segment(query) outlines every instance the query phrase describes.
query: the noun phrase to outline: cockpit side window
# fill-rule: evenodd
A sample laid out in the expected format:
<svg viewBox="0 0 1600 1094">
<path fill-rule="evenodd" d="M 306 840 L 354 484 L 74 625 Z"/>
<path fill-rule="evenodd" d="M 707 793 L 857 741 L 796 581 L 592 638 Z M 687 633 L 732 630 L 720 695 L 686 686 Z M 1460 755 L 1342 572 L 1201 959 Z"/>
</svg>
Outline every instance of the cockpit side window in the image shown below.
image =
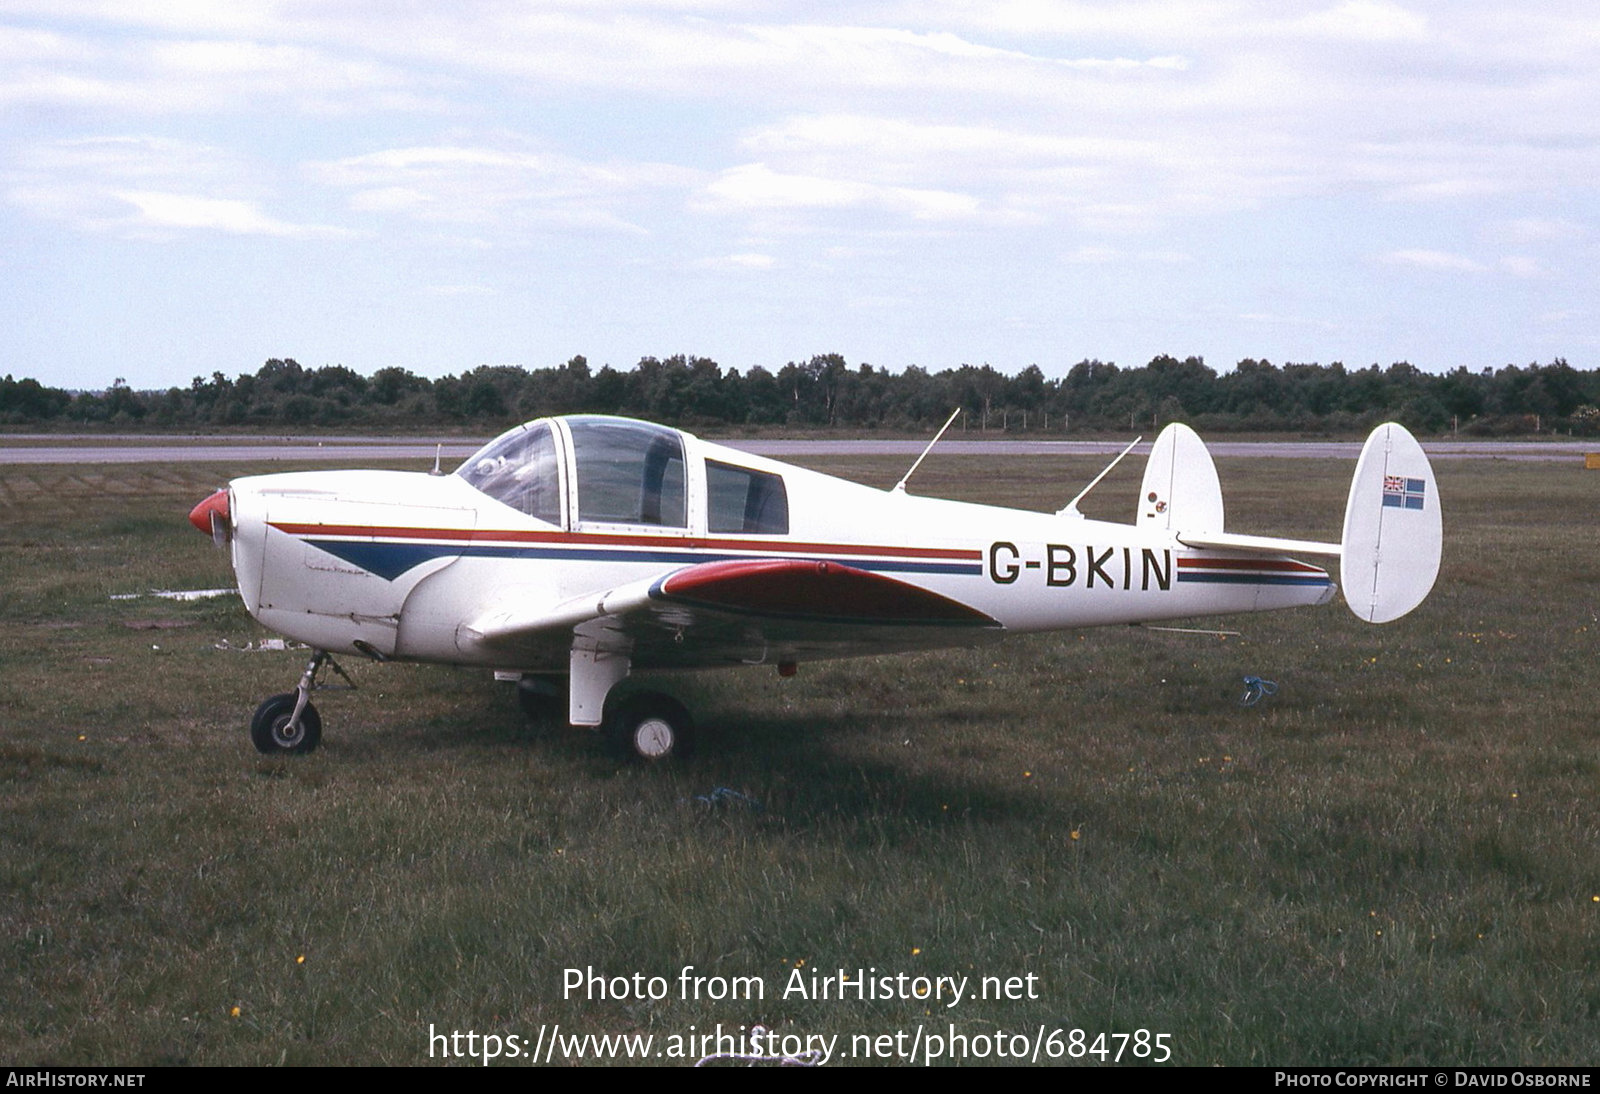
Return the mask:
<svg viewBox="0 0 1600 1094">
<path fill-rule="evenodd" d="M 687 527 L 685 464 L 681 438 L 675 431 L 641 422 L 575 418 L 569 420 L 576 467 L 579 515 L 581 521 L 651 525 L 678 528 Z"/>
<path fill-rule="evenodd" d="M 708 498 L 708 531 L 768 534 L 788 534 L 789 517 L 785 485 L 781 476 L 728 464 L 706 460 Z"/>
<path fill-rule="evenodd" d="M 457 473 L 477 489 L 503 503 L 528 515 L 555 525 L 561 525 L 559 467 L 554 437 L 548 424 L 541 423 L 528 428 L 515 430 L 496 440 L 469 459 Z"/>
</svg>

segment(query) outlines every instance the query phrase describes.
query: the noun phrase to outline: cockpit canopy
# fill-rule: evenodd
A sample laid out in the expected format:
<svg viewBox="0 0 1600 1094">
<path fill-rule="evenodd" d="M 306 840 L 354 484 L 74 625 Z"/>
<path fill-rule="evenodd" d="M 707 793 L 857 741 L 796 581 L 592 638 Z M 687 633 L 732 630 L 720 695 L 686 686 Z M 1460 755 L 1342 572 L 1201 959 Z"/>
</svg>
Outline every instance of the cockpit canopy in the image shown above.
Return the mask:
<svg viewBox="0 0 1600 1094">
<path fill-rule="evenodd" d="M 685 527 L 687 523 L 686 486 L 682 437 L 677 431 L 643 422 L 621 419 L 579 417 L 566 420 L 572 441 L 577 483 L 580 521 Z"/>
<path fill-rule="evenodd" d="M 594 416 L 574 416 L 558 420 L 570 445 L 573 474 L 566 481 L 576 493 L 578 522 L 648 526 L 687 530 L 690 521 L 688 475 L 683 435 L 673 429 L 635 420 Z M 507 431 L 464 462 L 456 473 L 481 492 L 519 511 L 553 525 L 562 526 L 563 442 L 553 421 L 542 420 Z M 787 534 L 789 526 L 787 495 L 781 475 L 709 458 L 704 460 L 707 531 L 717 533 Z"/>
<path fill-rule="evenodd" d="M 540 422 L 514 428 L 492 441 L 464 462 L 455 473 L 480 491 L 512 508 L 552 524 L 562 524 L 560 496 L 560 468 L 554 439 L 549 423 Z"/>
</svg>

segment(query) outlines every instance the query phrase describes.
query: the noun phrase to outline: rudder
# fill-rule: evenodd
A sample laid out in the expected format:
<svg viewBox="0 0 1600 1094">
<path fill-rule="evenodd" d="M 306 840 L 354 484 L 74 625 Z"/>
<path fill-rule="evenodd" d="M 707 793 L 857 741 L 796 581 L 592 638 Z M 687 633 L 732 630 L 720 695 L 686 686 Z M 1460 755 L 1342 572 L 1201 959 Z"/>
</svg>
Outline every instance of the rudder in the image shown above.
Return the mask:
<svg viewBox="0 0 1600 1094">
<path fill-rule="evenodd" d="M 1425 599 L 1437 578 L 1442 552 L 1442 514 L 1433 470 L 1418 441 L 1397 422 L 1379 425 L 1366 440 L 1353 478 L 1343 526 L 1341 576 L 1348 606 L 1359 618 L 1372 623 L 1385 623 L 1407 614 Z"/>
<path fill-rule="evenodd" d="M 1213 461 L 1203 441 L 1189 426 L 1172 422 L 1157 437 L 1147 462 L 1142 482 L 1136 523 L 1139 527 L 1198 533 L 1220 533 L 1224 531 L 1224 505 L 1220 485 Z"/>
</svg>

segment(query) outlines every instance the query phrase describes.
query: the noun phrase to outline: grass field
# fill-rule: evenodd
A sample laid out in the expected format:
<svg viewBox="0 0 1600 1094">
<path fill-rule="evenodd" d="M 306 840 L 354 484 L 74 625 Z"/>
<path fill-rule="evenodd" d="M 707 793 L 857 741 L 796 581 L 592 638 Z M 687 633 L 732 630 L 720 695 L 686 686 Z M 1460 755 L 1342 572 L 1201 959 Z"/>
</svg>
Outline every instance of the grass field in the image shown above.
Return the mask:
<svg viewBox="0 0 1600 1094">
<path fill-rule="evenodd" d="M 883 1034 L 987 1036 L 1061 1031 L 1165 1033 L 1176 1064 L 1600 1063 L 1600 819 L 1594 678 L 1600 574 L 1594 539 L 1600 475 L 1574 464 L 1441 462 L 1447 557 L 1433 598 L 1400 623 L 1370 629 L 1339 606 L 1230 620 L 1240 639 L 1111 628 L 893 659 L 804 666 L 791 681 L 759 669 L 668 680 L 699 712 L 700 753 L 676 770 L 618 765 L 591 736 L 525 727 L 511 689 L 473 671 L 346 663 L 362 690 L 320 697 L 325 745 L 309 758 L 263 759 L 250 747 L 244 723 L 261 697 L 291 688 L 305 655 L 225 650 L 265 637 L 234 598 L 184 603 L 113 595 L 227 585 L 226 560 L 183 520 L 189 506 L 242 467 L 0 467 L 0 1043 L 6 1064 L 428 1063 L 430 1029 L 533 1039 L 559 1022 L 563 1035 L 639 1033 L 658 1039 L 761 1023 L 785 1035 Z M 1233 530 L 1336 539 L 1350 465 L 1261 459 L 1219 462 Z M 1097 461 L 932 458 L 914 480 L 918 492 L 1055 509 L 1098 469 Z M 934 1001 L 783 998 L 790 978 L 858 970 L 973 979 L 958 1007 Z M 662 1000 L 563 998 L 565 969 L 663 977 Z M 764 999 L 683 1000 L 680 969 L 704 976 L 759 978 Z M 1138 466 L 1100 485 L 1090 515 L 1130 519 Z M 815 465 L 884 486 L 905 461 L 859 458 Z M 978 977 L 1032 977 L 1035 998 L 974 1000 Z M 1277 681 L 1279 693 L 1251 709 L 1238 704 L 1246 673 Z"/>
</svg>

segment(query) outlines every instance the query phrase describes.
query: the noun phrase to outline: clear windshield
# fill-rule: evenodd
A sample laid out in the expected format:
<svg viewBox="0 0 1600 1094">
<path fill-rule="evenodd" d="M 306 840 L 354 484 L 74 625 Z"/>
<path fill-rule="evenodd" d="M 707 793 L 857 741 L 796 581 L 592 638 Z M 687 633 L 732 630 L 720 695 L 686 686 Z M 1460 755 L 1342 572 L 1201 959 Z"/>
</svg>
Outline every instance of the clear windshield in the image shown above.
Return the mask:
<svg viewBox="0 0 1600 1094">
<path fill-rule="evenodd" d="M 457 474 L 483 493 L 523 513 L 554 525 L 561 525 L 559 467 L 555 443 L 549 424 L 541 422 L 515 428 L 491 442 L 471 457 L 458 469 Z"/>
</svg>

